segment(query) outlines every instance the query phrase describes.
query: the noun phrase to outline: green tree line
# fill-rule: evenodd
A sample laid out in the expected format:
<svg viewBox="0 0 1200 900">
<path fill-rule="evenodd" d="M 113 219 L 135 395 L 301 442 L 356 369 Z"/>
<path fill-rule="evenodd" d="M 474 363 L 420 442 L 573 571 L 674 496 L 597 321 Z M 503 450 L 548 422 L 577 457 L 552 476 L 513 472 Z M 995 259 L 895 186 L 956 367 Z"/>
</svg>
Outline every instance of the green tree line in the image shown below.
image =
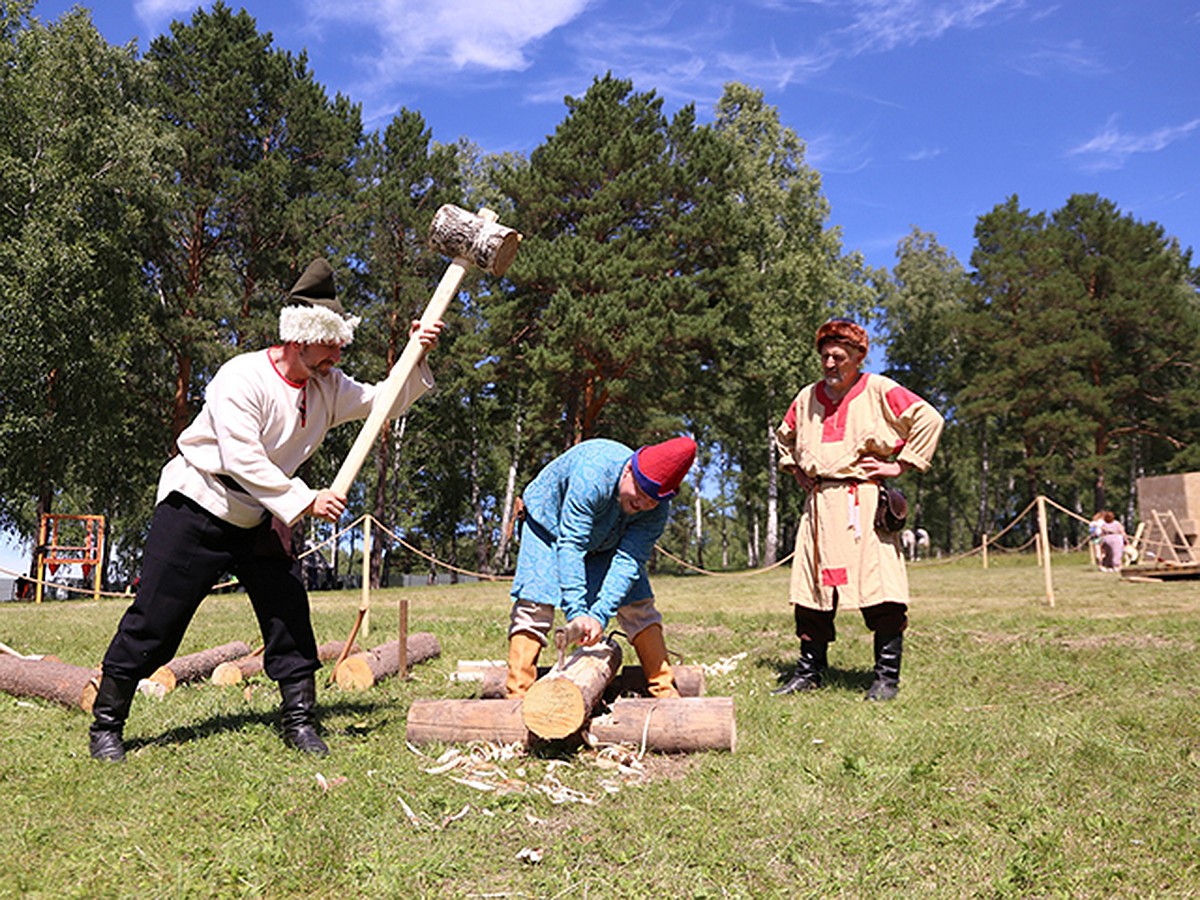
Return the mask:
<svg viewBox="0 0 1200 900">
<path fill-rule="evenodd" d="M 787 554 L 799 511 L 800 491 L 777 477 L 771 434 L 795 392 L 818 374 L 810 336 L 829 314 L 849 314 L 874 324 L 874 364 L 933 401 L 950 420 L 934 474 L 904 478 L 920 523 L 944 551 L 966 548 L 1041 491 L 1086 512 L 1103 505 L 1133 513 L 1135 477 L 1196 467 L 1200 314 L 1191 250 L 1097 196 L 1074 196 L 1052 214 L 1025 211 L 1014 194 L 979 219 L 970 272 L 919 228 L 901 242 L 892 271 L 870 269 L 831 224 L 819 173 L 805 162 L 805 143 L 752 86 L 729 83 L 706 125 L 690 105 L 669 116 L 660 97 L 610 73 L 598 75 L 583 96 L 566 98 L 563 120 L 529 156 L 485 153 L 468 139 L 436 143 L 420 112 L 403 108 L 380 131 L 366 132 L 357 103 L 316 83 L 304 56 L 277 47 L 250 15 L 219 2 L 175 23 L 143 53 L 105 43 L 82 8 L 47 24 L 35 18 L 33 0 L 12 0 L 0 7 L 0 208 L 0 527 L 30 538 L 44 512 L 103 513 L 109 522 L 108 573 L 116 581 L 134 574 L 160 468 L 201 402 L 208 379 L 228 357 L 273 341 L 281 296 L 315 255 L 333 261 L 346 306 L 364 318 L 343 367 L 365 381 L 384 377 L 447 263 L 424 245 L 429 220 L 442 203 L 491 208 L 526 237 L 506 277 L 469 275 L 432 362 L 439 387 L 386 429 L 351 494 L 351 514 L 370 512 L 423 552 L 470 571 L 497 572 L 511 564 L 508 530 L 514 496 L 547 460 L 578 441 L 601 435 L 636 445 L 686 431 L 700 441 L 702 465 L 680 495 L 664 545 L 699 566 L 726 568 L 767 565 Z M 353 425 L 333 433 L 303 474 L 311 484 L 328 483 L 357 432 Z M 421 556 L 377 541 L 375 574 L 428 568 Z"/>
</svg>

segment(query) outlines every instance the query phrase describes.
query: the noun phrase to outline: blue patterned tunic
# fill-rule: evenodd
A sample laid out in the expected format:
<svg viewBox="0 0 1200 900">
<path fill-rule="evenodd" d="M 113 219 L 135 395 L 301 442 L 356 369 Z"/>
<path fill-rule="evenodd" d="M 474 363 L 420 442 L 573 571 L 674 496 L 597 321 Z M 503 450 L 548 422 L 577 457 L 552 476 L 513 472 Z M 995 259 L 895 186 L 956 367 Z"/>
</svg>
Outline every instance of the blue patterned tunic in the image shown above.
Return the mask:
<svg viewBox="0 0 1200 900">
<path fill-rule="evenodd" d="M 620 606 L 653 596 L 645 567 L 655 544 L 665 528 L 669 515 L 670 501 L 660 502 L 654 509 L 626 516 L 619 504 L 619 484 L 623 469 L 635 451 L 620 443 L 605 438 L 581 442 L 548 464 L 526 488 L 523 495 L 526 510 L 511 597 L 561 608 L 568 621 L 586 613 L 604 626 Z"/>
</svg>

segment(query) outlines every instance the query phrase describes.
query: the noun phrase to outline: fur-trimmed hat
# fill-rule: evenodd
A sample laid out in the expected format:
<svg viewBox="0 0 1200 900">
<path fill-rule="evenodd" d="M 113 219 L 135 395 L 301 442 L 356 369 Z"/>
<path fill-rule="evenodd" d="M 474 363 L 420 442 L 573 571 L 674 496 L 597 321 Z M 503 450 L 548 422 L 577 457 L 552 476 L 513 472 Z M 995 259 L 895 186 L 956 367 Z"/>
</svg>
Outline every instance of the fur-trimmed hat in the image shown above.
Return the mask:
<svg viewBox="0 0 1200 900">
<path fill-rule="evenodd" d="M 869 339 L 866 330 L 848 318 L 833 318 L 821 325 L 816 332 L 815 345 L 819 352 L 824 343 L 832 341 L 844 344 L 854 348 L 866 355 L 869 348 Z"/>
<path fill-rule="evenodd" d="M 326 259 L 316 258 L 304 271 L 291 290 L 280 313 L 279 332 L 282 341 L 306 344 L 335 344 L 346 346 L 352 342 L 355 328 L 362 319 L 347 314 L 337 298 L 332 268 Z"/>
<path fill-rule="evenodd" d="M 657 444 L 643 446 L 632 456 L 632 472 L 637 485 L 651 498 L 657 501 L 667 500 L 676 495 L 681 483 L 693 464 L 696 452 L 696 442 L 689 437 L 679 436 Z"/>
</svg>

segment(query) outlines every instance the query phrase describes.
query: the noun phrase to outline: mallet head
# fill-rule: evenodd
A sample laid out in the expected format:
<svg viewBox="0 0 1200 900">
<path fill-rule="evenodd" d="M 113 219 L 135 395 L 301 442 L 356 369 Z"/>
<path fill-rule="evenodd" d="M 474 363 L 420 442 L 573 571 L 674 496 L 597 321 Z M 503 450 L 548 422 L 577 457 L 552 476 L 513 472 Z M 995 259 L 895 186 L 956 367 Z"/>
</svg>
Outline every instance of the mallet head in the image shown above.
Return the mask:
<svg viewBox="0 0 1200 900">
<path fill-rule="evenodd" d="M 495 222 L 496 214 L 487 208 L 476 214 L 451 204 L 444 204 L 436 213 L 430 225 L 429 245 L 440 253 L 468 263 L 496 276 L 503 275 L 515 257 L 521 238 L 519 232 Z"/>
</svg>

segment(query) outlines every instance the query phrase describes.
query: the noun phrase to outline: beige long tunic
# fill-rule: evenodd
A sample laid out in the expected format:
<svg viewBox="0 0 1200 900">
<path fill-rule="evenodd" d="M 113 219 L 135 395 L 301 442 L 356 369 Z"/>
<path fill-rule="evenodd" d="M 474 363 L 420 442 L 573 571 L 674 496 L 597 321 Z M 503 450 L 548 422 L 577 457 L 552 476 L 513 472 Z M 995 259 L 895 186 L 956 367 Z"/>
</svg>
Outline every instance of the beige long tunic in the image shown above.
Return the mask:
<svg viewBox="0 0 1200 900">
<path fill-rule="evenodd" d="M 809 494 L 797 534 L 790 586 L 790 602 L 822 611 L 837 608 L 860 608 L 890 601 L 908 602 L 908 583 L 898 535 L 879 535 L 873 526 L 880 488 L 868 481 L 859 461 L 868 456 L 900 461 L 923 472 L 929 469 L 944 422 L 941 416 L 929 403 L 889 378 L 865 372 L 838 402 L 829 398 L 822 381 L 800 390 L 776 432 L 782 470 L 793 473 L 798 467 L 819 483 Z"/>
</svg>

